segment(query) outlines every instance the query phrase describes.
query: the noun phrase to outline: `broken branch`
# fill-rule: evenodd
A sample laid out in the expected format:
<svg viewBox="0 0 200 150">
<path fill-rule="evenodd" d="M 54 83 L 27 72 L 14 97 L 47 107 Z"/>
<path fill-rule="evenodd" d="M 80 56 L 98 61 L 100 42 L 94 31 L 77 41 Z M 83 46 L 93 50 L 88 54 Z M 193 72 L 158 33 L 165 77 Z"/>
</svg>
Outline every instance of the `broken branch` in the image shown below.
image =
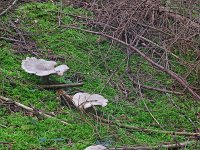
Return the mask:
<svg viewBox="0 0 200 150">
<path fill-rule="evenodd" d="M 171 149 L 176 148 L 174 149 L 179 148 L 183 148 L 187 146 L 195 143 L 195 141 L 186 141 L 186 142 L 171 144 L 172 143 L 168 144 L 161 144 L 157 146 L 152 146 L 148 147 L 144 146 L 133 147 L 129 147 L 115 148 L 111 148 L 108 150 L 148 150 L 157 149 L 164 148 Z"/>
<path fill-rule="evenodd" d="M 193 136 L 200 137 L 200 133 L 184 132 L 169 131 L 163 130 L 150 129 L 144 128 L 140 128 L 135 126 L 122 124 L 121 123 L 117 123 L 119 122 L 118 120 L 114 121 L 111 121 L 95 115 L 91 114 L 89 114 L 92 118 L 99 119 L 103 122 L 113 125 L 116 125 L 121 128 L 124 128 L 138 131 L 150 133 L 166 134 L 174 135 L 189 136 Z"/>
<path fill-rule="evenodd" d="M 18 0 L 14 0 L 11 5 L 8 6 L 4 11 L 0 13 L 0 16 L 4 15 L 7 11 L 11 9 L 11 7 L 15 5 L 16 4 Z"/>
<path fill-rule="evenodd" d="M 62 84 L 48 85 L 39 85 L 40 88 L 49 89 L 53 88 L 57 88 L 70 87 L 76 87 L 81 86 L 84 84 L 82 83 L 76 83 L 74 84 Z"/>
<path fill-rule="evenodd" d="M 30 112 L 35 112 L 33 108 L 29 107 L 18 102 L 16 102 L 8 98 L 1 96 L 0 95 L 0 99 L 3 101 L 8 102 L 8 101 L 14 103 L 14 105 L 15 105 L 24 109 Z M 39 111 L 38 112 L 39 114 L 47 118 L 51 118 L 59 121 L 65 125 L 69 125 L 70 124 L 64 121 L 49 115 L 43 112 Z"/>
</svg>

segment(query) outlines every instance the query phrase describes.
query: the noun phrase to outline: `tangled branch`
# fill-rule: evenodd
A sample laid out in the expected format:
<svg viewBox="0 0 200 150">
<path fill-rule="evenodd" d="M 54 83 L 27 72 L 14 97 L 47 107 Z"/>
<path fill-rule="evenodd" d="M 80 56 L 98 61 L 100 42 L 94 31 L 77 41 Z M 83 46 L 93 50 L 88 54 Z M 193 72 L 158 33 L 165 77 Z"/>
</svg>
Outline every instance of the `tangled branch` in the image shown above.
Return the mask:
<svg viewBox="0 0 200 150">
<path fill-rule="evenodd" d="M 61 26 L 67 28 L 75 29 L 90 33 L 100 35 L 115 41 L 120 43 L 130 48 L 131 50 L 136 52 L 147 61 L 156 68 L 159 69 L 164 72 L 168 74 L 173 78 L 179 82 L 184 88 L 188 90 L 189 93 L 190 91 L 190 94 L 194 96 L 197 100 L 200 100 L 200 96 L 194 91 L 184 79 L 174 72 L 160 65 L 154 61 L 146 55 L 143 53 L 138 49 L 127 43 L 126 43 L 123 41 L 119 39 L 114 37 L 101 32 L 92 31 L 83 29 L 77 27 L 69 26 Z"/>
</svg>

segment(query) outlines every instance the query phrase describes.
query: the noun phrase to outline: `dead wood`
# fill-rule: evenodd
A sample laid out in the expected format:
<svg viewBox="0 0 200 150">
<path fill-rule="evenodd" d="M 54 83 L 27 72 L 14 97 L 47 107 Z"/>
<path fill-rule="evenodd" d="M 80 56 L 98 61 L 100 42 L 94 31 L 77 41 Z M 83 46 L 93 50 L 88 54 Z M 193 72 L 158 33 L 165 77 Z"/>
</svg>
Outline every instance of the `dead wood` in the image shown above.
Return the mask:
<svg viewBox="0 0 200 150">
<path fill-rule="evenodd" d="M 18 0 L 14 0 L 11 4 L 11 5 L 8 6 L 5 10 L 0 13 L 0 17 L 1 16 L 8 12 L 8 10 L 9 10 L 16 4 Z"/>
<path fill-rule="evenodd" d="M 127 43 L 119 39 L 114 37 L 101 32 L 94 31 L 82 29 L 77 27 L 69 26 L 61 26 L 63 27 L 73 29 L 79 30 L 90 33 L 100 35 L 115 41 L 124 45 L 128 47 L 133 51 L 137 53 L 147 61 L 154 67 L 168 74 L 182 85 L 196 100 L 200 100 L 200 96 L 189 86 L 188 82 L 184 80 L 184 79 L 174 72 L 160 65 L 146 55 L 138 49 Z"/>
<path fill-rule="evenodd" d="M 0 100 L 4 101 L 5 102 L 11 102 L 15 105 L 27 111 L 31 112 L 35 112 L 35 109 L 32 108 L 22 104 L 18 102 L 12 100 L 8 98 L 1 96 L 0 95 Z M 37 113 L 42 116 L 47 118 L 51 118 L 57 120 L 63 124 L 66 125 L 70 125 L 68 123 L 62 120 L 55 117 L 49 115 L 41 111 L 40 112 L 37 108 Z"/>
<path fill-rule="evenodd" d="M 199 31 L 200 25 L 199 21 L 198 23 L 197 23 L 186 17 L 176 13 L 173 11 L 165 7 L 160 6 L 158 10 L 159 12 L 164 13 L 162 12 L 167 13 L 167 15 L 173 19 L 174 20 L 181 22 L 183 24 L 187 24 L 193 28 L 198 29 Z"/>
<path fill-rule="evenodd" d="M 157 146 L 142 146 L 130 147 L 114 148 L 109 148 L 109 150 L 152 150 L 164 148 L 169 149 L 173 149 L 184 148 L 190 145 L 197 143 L 199 141 L 187 141 L 185 142 L 180 142 L 173 144 L 169 143 L 171 144 L 162 144 L 162 143 Z"/>
<path fill-rule="evenodd" d="M 49 89 L 51 89 L 54 88 L 52 89 L 57 88 L 70 87 L 76 87 L 81 86 L 84 84 L 82 83 L 74 83 L 72 84 L 61 84 L 47 85 L 39 85 L 40 88 Z"/>
<path fill-rule="evenodd" d="M 118 120 L 114 121 L 108 120 L 104 118 L 91 114 L 89 114 L 89 116 L 95 119 L 101 120 L 102 122 L 107 123 L 111 125 L 116 125 L 121 128 L 125 128 L 127 129 L 134 130 L 142 132 L 151 133 L 166 134 L 174 135 L 187 136 L 200 137 L 200 133 L 198 132 L 199 133 L 185 132 L 178 132 L 174 131 L 158 130 L 154 129 L 142 128 L 131 125 L 126 125 L 121 123 L 120 124 Z"/>
<path fill-rule="evenodd" d="M 152 90 L 165 93 L 169 93 L 179 95 L 184 95 L 184 93 L 180 92 L 172 91 L 164 89 L 158 88 L 153 87 L 144 85 L 142 84 L 140 84 L 140 87 L 145 89 Z M 131 80 L 134 85 L 138 85 L 138 83 L 134 81 L 132 77 L 131 78 L 131 74 L 130 76 L 128 72 L 127 73 L 128 75 L 130 80 Z"/>
<path fill-rule="evenodd" d="M 12 144 L 14 143 L 10 142 L 1 142 L 0 140 L 0 145 L 4 145 L 9 149 L 7 150 L 12 150 L 13 146 Z"/>
</svg>

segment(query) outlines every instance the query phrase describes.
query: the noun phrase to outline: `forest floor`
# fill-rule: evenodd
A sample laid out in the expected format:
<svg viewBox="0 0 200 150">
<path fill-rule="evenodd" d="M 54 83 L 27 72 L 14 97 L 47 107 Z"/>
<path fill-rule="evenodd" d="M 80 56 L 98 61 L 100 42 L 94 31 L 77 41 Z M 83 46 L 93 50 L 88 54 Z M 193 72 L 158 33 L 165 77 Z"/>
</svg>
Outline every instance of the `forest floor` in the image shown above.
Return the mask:
<svg viewBox="0 0 200 150">
<path fill-rule="evenodd" d="M 110 148 L 131 147 L 153 147 L 159 149 L 166 149 L 161 146 L 164 145 L 189 142 L 183 147 L 186 149 L 200 149 L 200 144 L 198 141 L 199 137 L 193 133 L 199 133 L 200 123 L 200 104 L 191 97 L 187 95 L 181 97 L 173 94 L 149 90 L 143 90 L 145 97 L 139 96 L 134 90 L 129 89 L 135 89 L 134 85 L 128 80 L 129 76 L 123 72 L 127 69 L 127 56 L 122 47 L 117 45 L 111 46 L 111 42 L 106 39 L 99 42 L 100 36 L 77 30 L 61 27 L 59 26 L 58 17 L 59 6 L 50 2 L 42 3 L 41 2 L 21 4 L 7 15 L 1 16 L 1 25 L 5 29 L 0 31 L 0 37 L 4 37 L 9 34 L 13 35 L 18 41 L 11 39 L 0 38 L 0 95 L 13 100 L 5 102 L 0 98 L 0 149 L 5 149 L 10 147 L 14 150 L 41 149 L 63 149 L 81 150 L 90 145 L 97 144 L 101 144 Z M 21 62 L 28 57 L 34 57 L 56 61 L 60 64 L 65 64 L 69 66 L 70 70 L 61 77 L 51 76 L 51 81 L 55 83 L 72 83 L 83 82 L 83 86 L 71 88 L 63 88 L 67 94 L 72 95 L 80 91 L 91 93 L 97 93 L 102 95 L 110 101 L 107 106 L 102 108 L 98 107 L 94 118 L 89 115 L 74 108 L 68 107 L 61 103 L 61 98 L 56 89 L 47 90 L 39 88 L 41 82 L 40 78 L 34 75 L 26 73 L 21 67 Z M 157 80 L 161 80 L 163 85 L 170 87 L 173 81 L 169 76 L 162 72 L 158 73 L 142 58 L 137 55 L 135 55 L 128 60 L 132 67 L 133 72 L 137 70 L 137 63 L 143 61 L 144 63 L 139 66 L 144 74 L 150 74 Z M 62 24 L 67 25 L 83 23 L 72 16 L 92 16 L 92 13 L 82 8 L 74 8 L 70 6 L 63 6 L 62 13 Z M 33 108 L 35 112 L 30 112 L 15 105 L 13 101 Z M 41 111 L 53 116 L 55 118 L 45 118 L 36 113 Z M 178 65 L 174 67 L 179 72 L 187 71 Z M 150 82 L 146 82 L 146 85 L 154 85 Z M 66 125 L 60 121 L 63 120 L 69 124 Z M 5 25 L 10 23 L 12 28 Z M 128 97 L 124 96 L 128 93 Z"/>
</svg>

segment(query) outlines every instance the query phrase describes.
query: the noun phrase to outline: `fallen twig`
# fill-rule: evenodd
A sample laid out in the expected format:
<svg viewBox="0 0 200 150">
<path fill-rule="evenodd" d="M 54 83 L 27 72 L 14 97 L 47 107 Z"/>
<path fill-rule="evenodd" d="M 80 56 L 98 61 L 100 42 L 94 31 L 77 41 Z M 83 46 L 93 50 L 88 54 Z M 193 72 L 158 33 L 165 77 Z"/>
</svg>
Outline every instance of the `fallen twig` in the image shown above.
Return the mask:
<svg viewBox="0 0 200 150">
<path fill-rule="evenodd" d="M 114 121 L 108 120 L 98 116 L 91 114 L 90 115 L 91 117 L 97 119 L 97 118 L 103 122 L 113 125 L 117 125 L 118 127 L 123 128 L 130 129 L 143 132 L 151 133 L 166 134 L 174 135 L 189 136 L 193 136 L 200 137 L 200 133 L 184 132 L 169 131 L 163 130 L 157 130 L 153 129 L 141 128 L 135 126 L 122 124 L 121 123 L 117 123 L 119 122 L 118 120 Z"/>
<path fill-rule="evenodd" d="M 160 92 L 169 93 L 179 95 L 184 95 L 184 93 L 180 92 L 167 90 L 165 89 L 157 88 L 149 86 L 148 86 L 141 84 L 140 83 L 140 87 L 145 88 L 143 89 L 154 90 Z M 133 84 L 138 85 L 138 83 L 133 80 L 130 76 L 129 74 L 128 76 L 130 80 L 131 80 Z"/>
<path fill-rule="evenodd" d="M 7 126 L 0 124 L 0 127 L 7 128 Z"/>
<path fill-rule="evenodd" d="M 24 38 L 22 31 L 21 33 L 20 29 L 15 25 L 16 24 L 11 21 L 9 21 L 9 22 L 11 26 L 16 32 L 24 43 L 25 45 L 26 43 L 25 36 Z"/>
<path fill-rule="evenodd" d="M 84 84 L 82 83 L 75 83 L 73 84 L 62 84 L 48 85 L 39 85 L 40 88 L 49 89 L 53 88 L 57 88 L 70 87 L 76 87 L 81 86 Z"/>
<path fill-rule="evenodd" d="M 63 4 L 62 0 L 60 2 L 60 10 L 58 10 L 58 27 L 60 27 L 61 23 L 62 16 L 62 12 L 61 14 L 63 8 Z"/>
<path fill-rule="evenodd" d="M 64 90 L 60 89 L 56 91 L 56 93 L 60 98 L 61 102 L 66 105 L 67 105 L 70 109 L 72 105 L 73 107 L 74 103 L 72 101 L 72 96 L 68 95 Z"/>
<path fill-rule="evenodd" d="M 12 150 L 12 143 L 10 142 L 1 142 L 0 140 L 0 144 L 9 146 L 8 147 L 7 146 L 8 150 Z"/>
<path fill-rule="evenodd" d="M 162 130 L 149 129 L 145 128 L 141 128 L 129 125 L 122 124 L 116 123 L 119 127 L 124 128 L 131 129 L 144 132 L 155 133 L 165 134 L 176 135 L 189 136 L 193 136 L 200 137 L 200 133 L 185 132 L 168 131 Z"/>
<path fill-rule="evenodd" d="M 139 94 L 143 103 L 145 107 L 149 113 L 150 115 L 157 124 L 163 131 L 164 129 L 163 127 L 159 122 L 154 116 L 151 112 L 146 103 L 144 100 L 143 93 L 142 95 L 141 89 L 141 85 L 139 81 L 139 77 L 137 77 L 138 79 L 138 84 Z"/>
<path fill-rule="evenodd" d="M 15 104 L 15 105 L 24 109 L 31 112 L 35 112 L 33 108 L 26 106 L 18 102 L 16 102 L 8 98 L 1 96 L 0 95 L 0 99 L 6 102 L 11 102 Z M 64 121 L 49 115 L 43 112 L 39 111 L 36 112 L 43 116 L 47 118 L 51 118 L 57 120 L 65 125 L 69 125 L 70 124 Z"/>
<path fill-rule="evenodd" d="M 193 21 L 186 17 L 176 13 L 171 10 L 168 9 L 168 8 L 161 6 L 159 8 L 160 13 L 161 12 L 166 12 L 168 16 L 176 20 L 177 21 L 184 23 L 189 23 L 190 26 L 195 28 L 198 29 L 200 28 L 200 24 L 197 23 Z"/>
<path fill-rule="evenodd" d="M 184 111 L 184 109 L 176 104 L 172 97 L 171 98 L 171 94 L 170 96 L 167 92 L 166 95 L 168 98 L 170 103 L 174 104 L 172 105 L 174 106 L 178 109 L 176 110 L 180 110 L 179 111 L 182 116 L 184 116 L 184 118 L 186 118 L 192 125 L 194 129 L 194 130 L 198 131 L 198 127 L 197 126 L 193 121 L 188 115 L 187 113 L 184 113 L 183 109 Z"/>
<path fill-rule="evenodd" d="M 0 16 L 4 15 L 7 11 L 11 9 L 11 7 L 15 5 L 16 4 L 18 0 L 14 0 L 11 4 L 11 5 L 8 6 L 4 11 L 0 13 Z"/>
<path fill-rule="evenodd" d="M 68 26 L 62 26 L 62 27 L 74 29 L 90 33 L 103 36 L 120 43 L 130 48 L 130 50 L 135 51 L 137 53 L 147 61 L 153 66 L 156 68 L 157 68 L 162 71 L 168 74 L 173 78 L 176 80 L 186 89 L 193 95 L 195 99 L 200 100 L 200 96 L 194 91 L 184 79 L 174 72 L 170 70 L 169 70 L 166 68 L 157 63 L 142 52 L 140 50 L 125 42 L 112 36 L 108 35 L 107 34 L 95 31 L 88 30 L 79 28 L 80 27 Z"/>
<path fill-rule="evenodd" d="M 184 95 L 184 93 L 180 92 L 172 91 L 164 89 L 158 88 L 153 87 L 144 85 L 141 84 L 140 86 L 145 89 L 158 91 L 159 92 L 169 93 L 179 95 Z M 132 81 L 134 85 L 135 83 L 136 85 L 136 82 Z"/>
<path fill-rule="evenodd" d="M 113 148 L 109 148 L 109 150 L 149 150 L 165 148 L 169 149 L 176 148 L 183 148 L 189 145 L 194 144 L 195 144 L 196 141 L 186 141 L 186 142 L 171 144 L 161 144 L 157 146 L 148 146 L 150 147 L 145 146 L 129 147 Z"/>
<path fill-rule="evenodd" d="M 25 43 L 23 41 L 17 40 L 12 38 L 0 37 L 0 39 L 8 41 L 14 42 Z"/>
</svg>

